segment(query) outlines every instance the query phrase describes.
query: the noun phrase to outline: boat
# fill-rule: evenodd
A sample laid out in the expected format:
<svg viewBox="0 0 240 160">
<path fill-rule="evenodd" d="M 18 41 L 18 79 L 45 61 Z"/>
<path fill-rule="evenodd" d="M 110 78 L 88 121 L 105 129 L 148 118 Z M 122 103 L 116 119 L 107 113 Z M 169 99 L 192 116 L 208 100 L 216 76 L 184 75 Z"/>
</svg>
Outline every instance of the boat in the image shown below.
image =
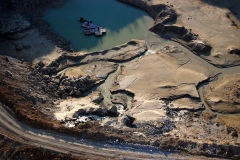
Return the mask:
<svg viewBox="0 0 240 160">
<path fill-rule="evenodd" d="M 83 23 L 83 22 L 87 21 L 82 17 L 78 19 L 80 20 L 79 21 Z"/>
<path fill-rule="evenodd" d="M 101 28 L 102 33 L 106 33 L 106 29 L 105 28 Z"/>
<path fill-rule="evenodd" d="M 84 28 L 90 28 L 91 23 L 90 23 L 87 21 L 83 22 L 83 24 L 81 26 Z"/>
<path fill-rule="evenodd" d="M 93 24 L 91 20 L 86 20 L 83 22 L 82 23 L 81 27 L 90 29 L 91 28 L 96 25 L 94 24 Z"/>
<path fill-rule="evenodd" d="M 84 31 L 85 35 L 90 35 L 95 34 L 95 28 L 90 28 L 92 29 L 85 29 Z"/>
<path fill-rule="evenodd" d="M 100 30 L 96 30 L 98 31 L 95 31 L 95 35 L 98 36 L 102 36 L 102 32 Z"/>
<path fill-rule="evenodd" d="M 95 35 L 98 36 L 102 36 L 105 32 L 106 34 L 106 29 L 101 27 L 97 27 L 95 30 Z"/>
<path fill-rule="evenodd" d="M 81 27 L 85 28 L 84 33 L 86 35 L 90 35 L 95 34 L 97 36 L 102 36 L 105 32 L 106 34 L 106 29 L 102 27 L 96 25 L 92 23 L 92 20 L 87 20 L 82 17 L 78 20 L 82 23 Z"/>
</svg>

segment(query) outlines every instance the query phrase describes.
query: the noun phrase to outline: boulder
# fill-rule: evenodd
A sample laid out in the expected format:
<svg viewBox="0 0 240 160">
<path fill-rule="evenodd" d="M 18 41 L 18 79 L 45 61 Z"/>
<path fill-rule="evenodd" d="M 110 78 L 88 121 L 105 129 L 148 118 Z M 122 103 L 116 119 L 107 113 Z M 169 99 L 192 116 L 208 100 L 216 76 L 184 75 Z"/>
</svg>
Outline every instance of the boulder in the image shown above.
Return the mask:
<svg viewBox="0 0 240 160">
<path fill-rule="evenodd" d="M 160 32 L 164 33 L 167 32 L 171 32 L 173 33 L 182 35 L 187 33 L 188 31 L 184 26 L 168 25 L 164 25 L 163 23 L 160 23 L 156 24 L 148 30 L 151 30 L 149 31 L 156 32 Z"/>
<path fill-rule="evenodd" d="M 6 71 L 5 74 L 7 76 L 12 77 L 12 73 L 10 71 Z"/>
<path fill-rule="evenodd" d="M 158 22 L 159 21 L 161 23 L 165 24 L 169 22 L 171 22 L 175 20 L 176 20 L 177 16 L 175 12 L 172 8 L 166 6 L 164 10 L 163 10 L 158 14 L 156 18 Z"/>
<path fill-rule="evenodd" d="M 82 93 L 80 91 L 76 90 L 75 89 L 74 94 L 76 96 L 78 96 Z"/>
<path fill-rule="evenodd" d="M 155 32 L 163 32 L 164 24 L 162 23 L 158 23 L 156 24 L 149 29 L 150 31 Z"/>
<path fill-rule="evenodd" d="M 189 31 L 183 26 L 169 25 L 164 25 L 163 30 L 163 32 L 170 32 L 182 35 L 187 33 Z"/>
<path fill-rule="evenodd" d="M 102 95 L 98 95 L 100 96 L 96 96 L 92 97 L 92 102 L 96 104 L 98 104 L 102 102 L 104 98 L 103 97 Z"/>
<path fill-rule="evenodd" d="M 60 82 L 60 80 L 59 79 L 55 79 L 54 81 L 58 86 Z"/>
<path fill-rule="evenodd" d="M 65 121 L 71 121 L 71 118 L 67 116 L 65 117 Z"/>
<path fill-rule="evenodd" d="M 64 74 L 61 74 L 59 77 L 60 81 L 62 81 L 67 78 L 69 77 Z"/>
<path fill-rule="evenodd" d="M 30 96 L 29 98 L 32 102 L 35 106 L 37 102 L 37 100 L 34 96 Z"/>
<path fill-rule="evenodd" d="M 70 92 L 74 89 L 70 86 L 65 86 L 64 90 L 66 91 L 64 92 L 70 93 L 72 93 Z"/>
<path fill-rule="evenodd" d="M 38 64 L 39 67 L 41 68 L 45 66 L 45 65 L 41 60 Z"/>
<path fill-rule="evenodd" d="M 74 91 L 73 90 L 68 94 L 71 96 L 75 95 L 74 94 Z"/>
<path fill-rule="evenodd" d="M 28 49 L 31 47 L 27 44 L 21 43 L 17 43 L 16 42 L 15 47 L 17 51 L 22 51 L 24 49 Z"/>
<path fill-rule="evenodd" d="M 240 49 L 236 48 L 234 49 L 229 50 L 230 55 L 231 54 L 235 54 L 240 56 Z"/>
<path fill-rule="evenodd" d="M 202 41 L 191 41 L 188 45 L 189 48 L 194 51 L 205 52 L 209 51 L 213 48 L 211 46 Z"/>
<path fill-rule="evenodd" d="M 83 109 L 81 109 L 77 110 L 74 114 L 73 117 L 78 117 L 78 116 L 86 113 L 87 112 Z"/>
<path fill-rule="evenodd" d="M 16 15 L 16 16 L 9 18 L 11 17 L 6 17 L 1 19 L 0 22 L 0 34 L 3 35 L 13 35 L 19 33 L 25 32 L 26 30 L 30 29 L 31 25 L 30 22 L 27 21 L 23 19 L 24 18 L 19 15 Z"/>
<path fill-rule="evenodd" d="M 129 115 L 126 115 L 122 117 L 121 122 L 123 124 L 127 126 L 128 127 L 133 127 L 134 126 L 133 123 L 135 120 L 135 118 Z"/>
<path fill-rule="evenodd" d="M 7 38 L 13 40 L 18 40 L 24 38 L 26 35 L 25 31 L 24 33 L 19 33 L 7 35 Z"/>
<path fill-rule="evenodd" d="M 109 110 L 108 110 L 110 114 L 114 116 L 118 115 L 118 108 L 114 105 L 112 106 L 111 106 Z"/>
<path fill-rule="evenodd" d="M 56 72 L 56 68 L 53 67 L 49 67 L 49 66 L 43 70 L 44 74 L 48 74 L 48 75 L 52 74 Z"/>
<path fill-rule="evenodd" d="M 192 41 L 190 40 L 196 39 L 196 35 L 194 35 L 191 31 L 187 29 L 187 33 L 182 36 L 181 39 L 187 42 Z"/>
<path fill-rule="evenodd" d="M 108 110 L 104 108 L 98 108 L 95 113 L 96 115 L 101 116 L 106 116 L 108 114 Z"/>
<path fill-rule="evenodd" d="M 44 74 L 43 79 L 47 81 L 50 80 L 50 76 L 49 75 L 45 75 Z"/>
<path fill-rule="evenodd" d="M 7 57 L 5 57 L 5 61 L 8 62 L 9 62 L 9 58 Z"/>
<path fill-rule="evenodd" d="M 18 44 L 15 45 L 16 50 L 18 51 L 22 51 L 24 48 L 23 44 L 18 43 Z"/>
</svg>

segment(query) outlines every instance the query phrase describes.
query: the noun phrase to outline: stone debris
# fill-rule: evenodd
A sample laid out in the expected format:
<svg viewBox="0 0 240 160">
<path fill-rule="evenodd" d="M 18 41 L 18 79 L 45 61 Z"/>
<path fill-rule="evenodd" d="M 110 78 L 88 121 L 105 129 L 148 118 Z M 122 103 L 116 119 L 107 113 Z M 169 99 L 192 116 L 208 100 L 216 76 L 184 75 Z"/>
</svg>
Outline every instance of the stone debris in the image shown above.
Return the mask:
<svg viewBox="0 0 240 160">
<path fill-rule="evenodd" d="M 7 76 L 12 77 L 12 73 L 10 71 L 6 71 L 5 74 Z"/>
<path fill-rule="evenodd" d="M 27 20 L 23 19 L 23 17 L 19 15 L 14 15 L 14 16 L 10 18 L 11 17 L 5 16 L 7 17 L 2 17 L 0 20 L 0 35 L 12 35 L 24 32 L 29 29 L 30 29 L 31 25 Z"/>
<path fill-rule="evenodd" d="M 51 81 L 54 82 L 49 84 L 52 85 L 56 86 L 57 90 L 57 94 L 62 98 L 66 98 L 68 96 L 79 96 L 92 88 L 96 83 L 96 81 L 91 79 L 89 76 L 77 78 L 68 78 L 67 76 L 63 76 L 59 77 L 60 76 L 56 77 Z"/>
<path fill-rule="evenodd" d="M 82 123 L 90 122 L 98 120 L 102 120 L 107 117 L 102 117 L 95 115 L 81 115 L 76 118 L 69 118 L 69 117 L 62 122 L 65 123 L 65 127 L 70 127 L 68 128 L 75 127 L 79 124 Z"/>
<path fill-rule="evenodd" d="M 23 43 L 17 43 L 16 42 L 15 47 L 17 51 L 21 51 L 25 49 L 29 49 L 31 47 L 27 44 Z"/>
<path fill-rule="evenodd" d="M 197 41 L 192 41 L 192 42 L 188 44 L 188 46 L 191 50 L 195 51 L 206 52 L 211 50 L 213 48 L 211 46 L 202 41 L 199 41 L 195 40 Z"/>
<path fill-rule="evenodd" d="M 41 60 L 40 63 L 39 61 L 37 65 L 41 68 L 45 66 L 45 65 Z"/>
</svg>

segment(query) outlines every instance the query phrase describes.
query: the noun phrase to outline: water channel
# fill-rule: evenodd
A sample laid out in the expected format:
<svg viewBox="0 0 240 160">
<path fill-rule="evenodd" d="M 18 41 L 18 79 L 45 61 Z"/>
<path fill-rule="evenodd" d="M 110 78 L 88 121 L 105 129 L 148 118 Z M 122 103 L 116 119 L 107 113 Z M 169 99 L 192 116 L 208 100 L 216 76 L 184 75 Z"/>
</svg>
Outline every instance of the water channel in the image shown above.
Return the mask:
<svg viewBox="0 0 240 160">
<path fill-rule="evenodd" d="M 60 35 L 66 39 L 71 41 L 72 48 L 77 51 L 90 51 L 88 52 L 103 50 L 108 49 L 126 42 L 134 38 L 137 39 L 144 39 L 145 34 L 148 32 L 148 28 L 153 25 L 154 22 L 152 18 L 144 11 L 135 7 L 125 4 L 116 0 L 68 0 L 62 7 L 50 10 L 46 14 L 43 18 L 50 23 L 51 27 Z M 97 37 L 94 35 L 84 36 L 84 28 L 81 27 L 81 23 L 77 20 L 81 17 L 84 17 L 85 19 L 92 20 L 94 24 L 104 27 L 107 31 L 107 33 L 101 37 Z"/>
</svg>

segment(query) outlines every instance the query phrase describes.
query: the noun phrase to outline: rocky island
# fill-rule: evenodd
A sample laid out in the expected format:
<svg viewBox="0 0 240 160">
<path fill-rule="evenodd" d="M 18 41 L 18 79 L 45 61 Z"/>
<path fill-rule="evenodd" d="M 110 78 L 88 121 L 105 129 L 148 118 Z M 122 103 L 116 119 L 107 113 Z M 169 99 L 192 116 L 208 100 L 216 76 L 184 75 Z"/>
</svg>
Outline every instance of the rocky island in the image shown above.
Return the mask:
<svg viewBox="0 0 240 160">
<path fill-rule="evenodd" d="M 56 159 L 222 159 L 240 159 L 240 126 L 240 71 L 240 3 L 236 0 L 122 0 L 119 1 L 141 8 L 152 16 L 155 22 L 153 26 L 148 29 L 152 32 L 143 40 L 133 39 L 128 42 L 103 51 L 91 52 L 74 51 L 69 42 L 55 32 L 48 23 L 41 18 L 46 11 L 64 4 L 66 0 L 37 0 L 13 1 L 0 0 L 0 110 L 0 159 Z"/>
</svg>

